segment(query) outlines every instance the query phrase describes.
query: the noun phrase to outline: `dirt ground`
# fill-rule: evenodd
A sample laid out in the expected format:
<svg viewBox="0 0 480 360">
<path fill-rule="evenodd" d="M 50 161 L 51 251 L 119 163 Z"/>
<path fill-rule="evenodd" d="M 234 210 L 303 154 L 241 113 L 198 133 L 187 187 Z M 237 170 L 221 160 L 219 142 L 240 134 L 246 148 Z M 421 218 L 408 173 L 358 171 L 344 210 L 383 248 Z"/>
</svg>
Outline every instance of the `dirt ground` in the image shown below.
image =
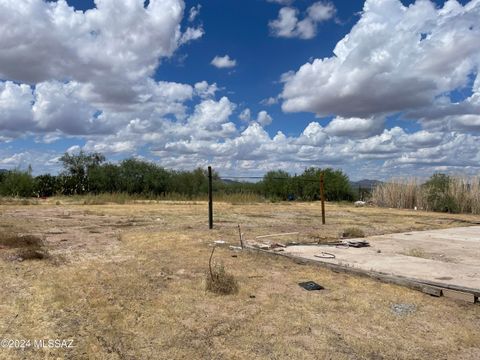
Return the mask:
<svg viewBox="0 0 480 360">
<path fill-rule="evenodd" d="M 204 290 L 212 241 L 223 240 L 232 245 L 238 245 L 238 223 L 247 238 L 278 232 L 300 232 L 299 242 L 313 242 L 337 239 L 346 227 L 356 226 L 369 235 L 472 225 L 479 222 L 479 217 L 373 208 L 357 208 L 344 204 L 327 204 L 327 225 L 321 225 L 320 205 L 316 203 L 235 204 L 215 203 L 215 229 L 207 230 L 207 203 L 189 202 L 136 203 L 121 205 L 81 205 L 53 199 L 38 205 L 0 205 L 0 231 L 42 236 L 50 257 L 42 260 L 20 261 L 11 257 L 10 250 L 0 248 L 0 271 L 2 282 L 0 297 L 0 339 L 34 340 L 73 339 L 73 348 L 0 348 L 0 359 L 477 359 L 480 352 L 480 306 L 433 297 L 401 287 L 307 265 L 299 265 L 287 259 L 249 252 L 235 252 L 224 246 L 217 249 L 213 258 L 237 278 L 240 289 L 239 294 L 225 296 L 215 295 Z M 324 286 L 326 290 L 309 292 L 299 287 L 298 282 L 312 280 Z"/>
</svg>

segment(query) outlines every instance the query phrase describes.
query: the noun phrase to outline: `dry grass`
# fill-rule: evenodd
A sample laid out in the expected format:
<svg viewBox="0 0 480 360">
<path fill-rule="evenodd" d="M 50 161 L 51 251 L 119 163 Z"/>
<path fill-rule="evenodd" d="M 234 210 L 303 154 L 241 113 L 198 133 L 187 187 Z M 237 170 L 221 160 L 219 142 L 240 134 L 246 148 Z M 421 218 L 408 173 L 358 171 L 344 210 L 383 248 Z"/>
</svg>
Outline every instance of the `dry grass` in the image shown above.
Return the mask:
<svg viewBox="0 0 480 360">
<path fill-rule="evenodd" d="M 459 213 L 465 213 L 480 214 L 480 177 L 466 178 L 468 177 L 455 177 L 451 183 L 449 189 L 449 193 L 455 201 L 459 209 Z"/>
<path fill-rule="evenodd" d="M 421 192 L 420 187 L 420 182 L 416 179 L 394 179 L 386 183 L 381 184 L 375 187 L 372 193 L 372 201 L 377 205 L 383 207 L 413 209 L 416 207 L 423 209 L 425 208 L 424 200 L 424 196 Z"/>
<path fill-rule="evenodd" d="M 357 227 L 351 227 L 347 228 L 343 231 L 342 236 L 344 238 L 361 238 L 365 237 L 365 234 L 363 230 Z"/>
<path fill-rule="evenodd" d="M 376 205 L 384 207 L 411 209 L 431 210 L 428 200 L 428 189 L 421 186 L 422 182 L 417 179 L 397 179 L 376 186 L 372 193 L 372 200 Z M 473 214 L 480 215 L 480 177 L 464 177 L 456 176 L 451 178 L 448 190 L 448 194 L 457 208 L 459 213 Z"/>
<path fill-rule="evenodd" d="M 0 197 L 0 205 L 38 205 L 39 203 L 38 199 L 34 198 L 28 198 L 8 197 Z"/>
<path fill-rule="evenodd" d="M 13 248 L 37 248 L 43 246 L 43 242 L 41 238 L 36 236 L 30 235 L 21 235 L 16 233 L 10 232 L 2 232 L 0 235 L 0 247 Z"/>
<path fill-rule="evenodd" d="M 0 249 L 13 249 L 13 251 L 7 251 L 8 259 L 21 261 L 32 260 L 41 260 L 49 258 L 48 252 L 44 246 L 44 241 L 40 237 L 32 235 L 22 235 L 10 232 L 2 232 L 0 235 Z"/>
<path fill-rule="evenodd" d="M 220 264 L 214 263 L 212 266 L 212 261 L 213 257 L 216 247 L 214 246 L 211 253 L 208 264 L 209 270 L 206 276 L 206 290 L 218 294 L 225 295 L 229 295 L 238 293 L 238 282 L 232 274 L 226 272 L 224 264 Z"/>
<path fill-rule="evenodd" d="M 419 248 L 412 248 L 405 254 L 408 256 L 416 257 L 421 258 L 428 258 L 424 250 Z"/>
<path fill-rule="evenodd" d="M 225 295 L 229 295 L 238 293 L 238 283 L 233 275 L 227 272 L 223 264 L 215 264 L 211 269 L 206 275 L 206 290 L 218 294 Z"/>
<path fill-rule="evenodd" d="M 165 204 L 101 205 L 95 208 L 106 216 L 84 215 L 84 205 L 68 207 L 70 218 L 58 218 L 65 209 L 52 205 L 27 213 L 27 208 L 0 206 L 0 226 L 28 221 L 29 233 L 47 232 L 54 226 L 68 231 L 78 224 L 77 232 L 66 243 L 60 241 L 69 233 L 49 236 L 46 240 L 53 252 L 62 254 L 70 260 L 60 266 L 40 261 L 17 263 L 0 260 L 3 287 L 0 293 L 0 333 L 6 339 L 73 339 L 75 347 L 71 349 L 17 350 L 0 349 L 0 359 L 269 359 L 426 359 L 476 359 L 480 348 L 480 307 L 428 296 L 405 288 L 338 273 L 308 265 L 298 265 L 287 259 L 246 252 L 235 253 L 225 247 L 216 249 L 215 259 L 232 273 L 240 286 L 235 296 L 219 296 L 205 290 L 205 273 L 214 240 L 223 239 L 232 245 L 238 245 L 238 221 L 248 237 L 290 229 L 336 237 L 344 229 L 362 223 L 372 233 L 455 226 L 460 221 L 470 221 L 473 217 L 370 208 L 355 208 L 343 205 L 327 204 L 327 225 L 322 228 L 319 204 L 257 204 L 247 205 L 215 204 L 215 230 L 207 230 L 205 203 L 163 203 Z M 129 227 L 118 242 L 114 232 L 109 238 L 107 229 L 132 217 L 138 225 Z M 414 304 L 417 312 L 399 318 L 390 308 L 396 303 Z M 327 289 L 321 292 L 306 292 L 297 283 L 309 280 L 315 281 Z M 83 229 L 86 222 L 105 231 L 102 238 Z M 100 239 L 111 239 L 103 244 Z"/>
<path fill-rule="evenodd" d="M 127 204 L 151 202 L 155 203 L 169 201 L 185 202 L 186 201 L 207 201 L 209 197 L 205 194 L 190 196 L 182 194 L 172 193 L 161 195 L 135 194 L 131 195 L 126 193 L 103 193 L 96 195 L 92 194 L 68 196 L 63 196 L 55 197 L 57 205 L 64 204 L 100 205 L 115 204 Z M 267 201 L 262 196 L 249 192 L 226 194 L 221 192 L 214 194 L 216 201 L 225 202 L 234 204 L 255 203 Z M 5 204 L 9 204 L 13 201 L 26 201 L 38 203 L 36 199 L 12 199 L 5 200 Z"/>
</svg>

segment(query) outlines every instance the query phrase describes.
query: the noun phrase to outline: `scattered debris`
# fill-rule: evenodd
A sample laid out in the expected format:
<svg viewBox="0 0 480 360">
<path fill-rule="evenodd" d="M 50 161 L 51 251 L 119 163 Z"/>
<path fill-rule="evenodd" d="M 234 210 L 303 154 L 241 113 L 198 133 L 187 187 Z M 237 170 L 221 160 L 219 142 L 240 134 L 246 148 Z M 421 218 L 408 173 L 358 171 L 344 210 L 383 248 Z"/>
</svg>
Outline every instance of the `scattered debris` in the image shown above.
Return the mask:
<svg viewBox="0 0 480 360">
<path fill-rule="evenodd" d="M 357 207 L 362 207 L 366 206 L 366 202 L 364 201 L 356 201 L 355 203 L 354 201 L 354 206 Z"/>
<path fill-rule="evenodd" d="M 326 289 L 324 287 L 318 284 L 313 281 L 308 281 L 306 282 L 302 282 L 298 284 L 301 287 L 308 291 L 314 291 Z"/>
<path fill-rule="evenodd" d="M 294 232 L 290 233 L 283 233 L 271 234 L 259 236 L 258 236 L 254 239 L 258 239 L 270 237 L 288 236 L 296 235 L 298 241 L 299 232 Z"/>
<path fill-rule="evenodd" d="M 226 241 L 222 240 L 216 240 L 215 239 L 214 244 L 218 245 L 222 245 L 226 244 Z"/>
<path fill-rule="evenodd" d="M 347 247 L 361 248 L 366 247 L 370 247 L 370 244 L 366 241 L 343 241 L 342 244 L 343 245 Z"/>
<path fill-rule="evenodd" d="M 242 249 L 242 247 L 236 246 L 231 246 L 233 245 L 229 246 L 229 249 L 235 251 L 241 251 Z"/>
<path fill-rule="evenodd" d="M 336 248 L 343 249 L 347 249 L 351 247 L 356 248 L 370 247 L 370 246 L 369 242 L 365 241 L 357 241 L 343 240 L 340 242 L 335 242 L 323 244 L 315 244 L 313 245 L 330 246 L 335 246 Z"/>
<path fill-rule="evenodd" d="M 313 255 L 318 258 L 329 259 L 335 259 L 336 257 L 335 255 L 327 252 L 321 252 L 321 254 L 317 255 L 318 254 Z"/>
<path fill-rule="evenodd" d="M 414 304 L 404 304 L 401 303 L 397 304 L 392 304 L 391 307 L 391 311 L 396 315 L 401 316 L 405 316 L 410 315 L 416 312 L 416 305 Z"/>
<path fill-rule="evenodd" d="M 256 296 L 252 294 L 253 295 L 248 296 L 252 299 L 256 298 Z"/>
</svg>

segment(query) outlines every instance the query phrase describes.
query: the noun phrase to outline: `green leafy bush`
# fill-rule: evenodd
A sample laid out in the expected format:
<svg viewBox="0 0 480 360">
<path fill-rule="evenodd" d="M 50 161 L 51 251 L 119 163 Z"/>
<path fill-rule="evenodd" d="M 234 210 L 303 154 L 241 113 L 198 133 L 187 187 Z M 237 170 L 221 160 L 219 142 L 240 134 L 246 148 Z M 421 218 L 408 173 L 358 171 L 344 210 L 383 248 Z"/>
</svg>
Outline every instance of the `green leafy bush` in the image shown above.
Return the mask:
<svg viewBox="0 0 480 360">
<path fill-rule="evenodd" d="M 30 197 L 34 195 L 34 190 L 35 184 L 33 178 L 29 172 L 23 172 L 18 170 L 14 170 L 8 172 L 4 174 L 2 182 L 0 184 L 0 195 L 4 196 L 25 197 Z"/>
<path fill-rule="evenodd" d="M 426 195 L 426 199 L 427 205 L 429 210 L 440 212 L 444 212 L 457 213 L 459 210 L 459 206 L 456 202 L 453 196 L 451 195 L 449 190 L 452 179 L 448 175 L 444 174 L 437 173 L 432 176 L 426 183 L 422 185 L 425 191 Z"/>
</svg>

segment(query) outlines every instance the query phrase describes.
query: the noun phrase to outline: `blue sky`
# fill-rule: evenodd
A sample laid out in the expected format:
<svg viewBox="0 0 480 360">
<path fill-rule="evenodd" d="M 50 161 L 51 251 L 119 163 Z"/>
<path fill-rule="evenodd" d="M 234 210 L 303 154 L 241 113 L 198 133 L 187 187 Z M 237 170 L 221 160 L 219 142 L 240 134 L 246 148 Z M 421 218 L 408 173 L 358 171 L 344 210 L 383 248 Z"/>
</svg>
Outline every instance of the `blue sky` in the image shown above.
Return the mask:
<svg viewBox="0 0 480 360">
<path fill-rule="evenodd" d="M 32 0 L 22 7 L 12 0 L 0 3 L 0 13 L 6 17 L 0 26 L 2 53 L 0 57 L 0 168 L 25 168 L 31 163 L 35 173 L 59 171 L 58 157 L 65 151 L 100 151 L 114 162 L 134 155 L 172 168 L 190 168 L 211 164 L 221 173 L 231 175 L 259 175 L 278 167 L 295 173 L 309 166 L 329 166 L 345 170 L 353 179 L 407 176 L 427 176 L 436 171 L 477 174 L 480 166 L 480 154 L 477 148 L 480 129 L 480 82 L 477 77 L 480 62 L 479 37 L 480 1 L 422 1 L 378 0 L 356 1 L 275 0 L 185 0 L 153 0 L 143 6 L 142 0 L 54 1 Z M 228 67 L 214 66 L 211 61 L 216 57 Z"/>
</svg>

